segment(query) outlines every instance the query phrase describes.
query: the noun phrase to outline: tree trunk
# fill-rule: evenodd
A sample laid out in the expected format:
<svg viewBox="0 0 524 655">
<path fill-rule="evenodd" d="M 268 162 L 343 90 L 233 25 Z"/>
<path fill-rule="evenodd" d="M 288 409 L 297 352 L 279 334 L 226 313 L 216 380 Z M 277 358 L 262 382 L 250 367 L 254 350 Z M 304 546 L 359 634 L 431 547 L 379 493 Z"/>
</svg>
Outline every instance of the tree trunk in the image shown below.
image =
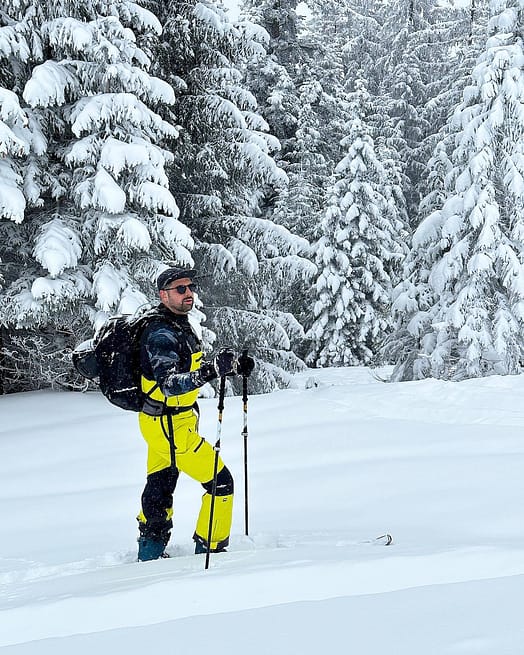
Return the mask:
<svg viewBox="0 0 524 655">
<path fill-rule="evenodd" d="M 468 45 L 472 45 L 473 41 L 474 27 L 475 22 L 476 4 L 476 0 L 471 0 L 470 9 L 470 23 L 469 28 Z"/>
<path fill-rule="evenodd" d="M 5 392 L 5 387 L 4 382 L 6 373 L 5 369 L 3 365 L 4 359 L 4 330 L 0 326 L 0 395 L 3 395 Z"/>
<path fill-rule="evenodd" d="M 412 29 L 414 25 L 415 4 L 415 0 L 410 0 L 409 4 L 408 15 L 408 24 Z"/>
</svg>

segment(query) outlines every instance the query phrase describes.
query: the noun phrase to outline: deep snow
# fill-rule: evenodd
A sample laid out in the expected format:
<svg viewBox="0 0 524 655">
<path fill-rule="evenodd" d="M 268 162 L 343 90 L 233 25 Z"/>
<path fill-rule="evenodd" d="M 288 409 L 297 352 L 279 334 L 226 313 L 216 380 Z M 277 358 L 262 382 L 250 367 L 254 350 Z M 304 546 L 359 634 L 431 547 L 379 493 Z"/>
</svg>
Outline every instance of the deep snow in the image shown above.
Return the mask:
<svg viewBox="0 0 524 655">
<path fill-rule="evenodd" d="M 243 497 L 242 405 L 240 398 L 227 398 L 222 435 L 222 455 L 236 477 L 237 493 L 231 551 L 212 557 L 210 570 L 204 571 L 204 557 L 192 555 L 192 535 L 201 493 L 201 486 L 181 475 L 175 499 L 175 528 L 167 560 L 136 564 L 136 515 L 145 474 L 145 448 L 133 415 L 114 408 L 100 395 L 43 392 L 0 397 L 0 590 L 0 651 L 4 653 L 40 655 L 166 652 L 241 655 L 307 655 L 334 651 L 368 655 L 523 655 L 522 599 L 524 594 L 524 408 L 524 376 L 491 378 L 455 383 L 432 380 L 384 385 L 366 368 L 317 370 L 297 376 L 295 388 L 249 399 L 250 537 L 244 536 Z M 201 432 L 213 443 L 216 435 L 216 399 L 201 400 Z M 369 541 L 385 531 L 393 533 L 395 543 L 387 548 Z"/>
</svg>

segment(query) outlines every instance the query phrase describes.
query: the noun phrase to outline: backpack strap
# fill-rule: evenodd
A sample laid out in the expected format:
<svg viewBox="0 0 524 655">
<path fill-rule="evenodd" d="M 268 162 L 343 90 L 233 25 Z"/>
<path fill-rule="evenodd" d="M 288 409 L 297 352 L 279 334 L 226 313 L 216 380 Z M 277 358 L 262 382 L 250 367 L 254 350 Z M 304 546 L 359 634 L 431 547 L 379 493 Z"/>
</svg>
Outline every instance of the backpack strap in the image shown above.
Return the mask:
<svg viewBox="0 0 524 655">
<path fill-rule="evenodd" d="M 157 400 L 146 396 L 143 407 L 141 411 L 147 415 L 155 417 L 164 416 L 174 416 L 184 412 L 190 411 L 194 409 L 194 405 L 188 406 L 167 406 L 164 401 Z"/>
<path fill-rule="evenodd" d="M 160 423 L 168 441 L 170 450 L 171 466 L 174 472 L 176 469 L 176 448 L 174 436 L 173 419 L 172 415 L 168 414 L 167 413 L 166 418 L 168 429 L 167 435 L 162 422 L 163 416 L 160 417 Z"/>
<path fill-rule="evenodd" d="M 152 404 L 157 402 L 151 398 L 151 396 L 158 387 L 159 389 L 159 384 L 155 383 L 148 391 L 144 393 L 145 398 L 143 407 L 141 411 L 149 415 L 150 415 L 154 416 L 158 414 L 152 414 L 149 412 L 145 411 L 145 407 L 150 403 Z"/>
</svg>

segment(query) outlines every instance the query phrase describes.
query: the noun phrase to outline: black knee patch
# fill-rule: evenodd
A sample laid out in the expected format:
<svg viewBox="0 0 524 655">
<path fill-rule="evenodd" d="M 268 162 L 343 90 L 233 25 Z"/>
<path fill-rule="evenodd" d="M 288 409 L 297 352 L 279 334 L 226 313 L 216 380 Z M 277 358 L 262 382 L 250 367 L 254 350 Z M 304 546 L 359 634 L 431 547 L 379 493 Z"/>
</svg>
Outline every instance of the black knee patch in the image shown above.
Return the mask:
<svg viewBox="0 0 524 655">
<path fill-rule="evenodd" d="M 224 496 L 233 494 L 234 490 L 234 483 L 233 478 L 228 468 L 225 465 L 218 474 L 217 479 L 216 496 Z M 211 481 L 201 484 L 207 492 L 211 494 L 213 486 L 213 481 Z"/>
</svg>

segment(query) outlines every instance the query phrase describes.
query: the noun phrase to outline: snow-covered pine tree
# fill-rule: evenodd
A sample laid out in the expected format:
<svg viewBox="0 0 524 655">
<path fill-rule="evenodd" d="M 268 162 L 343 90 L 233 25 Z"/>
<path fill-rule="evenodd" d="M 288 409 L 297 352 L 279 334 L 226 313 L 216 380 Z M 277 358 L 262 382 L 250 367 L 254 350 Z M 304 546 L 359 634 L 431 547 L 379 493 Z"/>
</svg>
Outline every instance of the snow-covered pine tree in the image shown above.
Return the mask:
<svg viewBox="0 0 524 655">
<path fill-rule="evenodd" d="M 281 258 L 278 266 L 266 258 L 261 270 L 263 283 L 258 286 L 257 296 L 260 306 L 295 316 L 302 326 L 310 323 L 308 299 L 312 278 L 317 272 L 309 245 L 318 226 L 323 208 L 328 175 L 319 128 L 324 127 L 318 115 L 318 108 L 323 102 L 321 85 L 310 75 L 311 45 L 304 33 L 302 16 L 297 14 L 297 0 L 265 0 L 261 2 L 243 2 L 243 15 L 267 31 L 269 38 L 265 56 L 254 57 L 248 62 L 246 82 L 256 98 L 260 111 L 268 123 L 270 131 L 279 139 L 280 147 L 274 159 L 288 176 L 288 184 L 264 199 L 261 211 L 262 217 L 303 237 L 302 247 L 289 258 Z M 292 341 L 293 351 L 304 355 L 303 331 L 295 333 L 300 336 L 299 341 Z M 266 283 L 273 275 L 278 281 L 276 285 Z"/>
<path fill-rule="evenodd" d="M 23 220 L 26 204 L 25 195 L 23 189 L 23 173 L 27 158 L 31 148 L 31 136 L 28 126 L 29 122 L 27 114 L 20 106 L 17 95 L 10 90 L 0 87 L 0 218 L 19 223 Z M 0 38 L 3 36 L 0 30 Z"/>
<path fill-rule="evenodd" d="M 179 131 L 163 118 L 165 107 L 174 103 L 175 95 L 169 84 L 148 74 L 150 60 L 137 41 L 141 33 L 161 33 L 161 26 L 153 14 L 133 1 L 84 0 L 73 3 L 61 0 L 54 3 L 17 3 L 17 16 L 3 15 L 6 29 L 15 18 L 30 28 L 30 49 L 17 48 L 18 60 L 5 58 L 3 70 L 17 79 L 18 101 L 29 107 L 40 142 L 40 172 L 35 172 L 26 196 L 39 191 L 34 210 L 25 212 L 16 241 L 11 243 L 20 264 L 12 265 L 0 305 L 1 322 L 12 330 L 21 330 L 38 340 L 44 333 L 57 353 L 62 353 L 68 336 L 103 321 L 109 313 L 134 311 L 147 300 L 145 295 L 166 259 L 189 265 L 193 243 L 188 229 L 177 220 L 179 211 L 168 187 L 166 168 L 173 158 L 165 147 L 177 137 Z M 35 384 L 49 384 L 42 371 L 33 374 Z M 32 348 L 32 357 L 38 358 L 38 348 Z M 15 33 L 9 39 L 17 44 Z"/>
<path fill-rule="evenodd" d="M 279 139 L 280 147 L 274 158 L 286 170 L 288 155 L 299 126 L 299 115 L 301 108 L 298 87 L 302 80 L 302 68 L 306 55 L 301 47 L 298 35 L 301 23 L 296 11 L 297 0 L 265 0 L 261 2 L 248 0 L 242 4 L 242 16 L 264 29 L 269 34 L 265 54 L 252 57 L 247 66 L 246 73 L 246 84 L 257 100 L 259 110 L 268 124 L 270 131 Z"/>
<path fill-rule="evenodd" d="M 426 218 L 415 232 L 409 264 L 412 276 L 397 289 L 394 305 L 399 321 L 391 349 L 397 360 L 393 379 L 418 379 L 426 377 L 457 379 L 495 374 L 511 374 L 521 370 L 523 351 L 522 333 L 524 320 L 524 120 L 520 110 L 524 85 L 523 50 L 524 0 L 492 0 L 490 6 L 489 39 L 473 70 L 470 84 L 464 91 L 463 98 L 454 115 L 452 129 L 456 131 L 456 145 L 451 158 L 453 169 L 448 173 L 445 199 L 441 207 Z"/>
<path fill-rule="evenodd" d="M 397 152 L 402 163 L 403 183 L 403 194 L 405 198 L 410 225 L 414 226 L 418 224 L 418 208 L 420 200 L 420 180 L 424 173 L 425 160 L 420 151 L 420 146 L 426 136 L 429 126 L 423 116 L 423 108 L 427 98 L 426 91 L 427 78 L 424 63 L 424 56 L 429 57 L 420 46 L 420 35 L 427 30 L 428 24 L 425 13 L 421 11 L 420 1 L 393 0 L 382 8 L 387 14 L 387 18 L 384 22 L 381 35 L 382 56 L 378 60 L 378 67 L 382 76 L 380 92 L 386 113 L 390 118 L 387 135 L 389 145 Z"/>
<path fill-rule="evenodd" d="M 475 62 L 485 43 L 487 16 L 487 3 L 482 0 L 470 0 L 470 6 L 447 7 L 437 6 L 432 10 L 433 18 L 419 35 L 420 46 L 429 69 L 426 75 L 427 102 L 424 111 L 425 118 L 430 123 L 433 148 L 439 140 L 438 136 L 442 128 L 449 124 L 449 117 L 461 100 L 463 91 Z"/>
<path fill-rule="evenodd" d="M 273 219 L 312 241 L 318 239 L 320 225 L 327 201 L 327 194 L 332 172 L 342 156 L 340 142 L 344 135 L 348 113 L 346 88 L 353 83 L 356 68 L 354 55 L 358 57 L 366 48 L 351 48 L 347 45 L 360 39 L 363 43 L 377 31 L 378 22 L 370 15 L 376 0 L 369 0 L 363 3 L 350 0 L 335 0 L 307 3 L 312 16 L 306 23 L 297 21 L 297 4 L 294 0 L 282 1 L 267 0 L 261 3 L 249 2 L 250 15 L 270 33 L 269 58 L 264 62 L 263 71 L 272 73 L 259 76 L 259 66 L 255 66 L 251 84 L 272 130 L 278 135 L 282 146 L 276 159 L 288 174 L 289 186 L 273 199 L 268 209 Z M 310 289 L 295 286 L 293 313 L 298 316 L 306 327 L 310 327 L 313 318 L 309 308 Z M 366 61 L 358 59 L 362 65 L 375 61 L 368 48 Z M 284 298 L 280 295 L 274 299 L 278 304 Z M 284 69 L 285 75 L 275 73 Z"/>
<path fill-rule="evenodd" d="M 40 189 L 35 181 L 40 172 L 37 159 L 45 152 L 46 145 L 31 109 L 26 107 L 21 97 L 27 77 L 27 62 L 31 55 L 32 47 L 38 48 L 38 39 L 32 40 L 34 10 L 27 3 L 4 2 L 0 16 L 0 267 L 0 361 L 1 393 L 18 389 L 17 382 L 27 368 L 27 351 L 23 342 L 13 334 L 13 327 L 6 321 L 5 312 L 1 309 L 6 290 L 23 275 L 25 261 L 30 255 L 30 232 L 22 222 L 26 214 L 40 204 Z"/>
<path fill-rule="evenodd" d="M 309 333 L 313 345 L 311 361 L 320 366 L 344 366 L 370 363 L 378 346 L 390 328 L 389 307 L 391 287 L 391 272 L 402 255 L 402 222 L 396 218 L 391 222 L 387 196 L 392 192 L 386 189 L 387 171 L 377 156 L 375 144 L 366 120 L 371 110 L 370 98 L 363 80 L 356 80 L 356 90 L 351 97 L 351 108 L 354 118 L 348 123 L 348 134 L 341 142 L 347 153 L 335 168 L 336 180 L 331 189 L 331 197 L 322 226 L 322 236 L 317 245 L 317 262 L 320 272 L 316 285 L 318 298 L 314 307 L 315 321 Z"/>
<path fill-rule="evenodd" d="M 31 136 L 28 126 L 28 116 L 20 106 L 17 95 L 6 88 L 0 88 L 0 296 L 5 283 L 9 278 L 9 269 L 17 263 L 11 252 L 12 244 L 16 239 L 18 225 L 23 219 L 26 206 L 26 200 L 23 188 L 24 176 L 31 147 Z M 5 327 L 0 320 L 0 393 L 4 393 L 8 386 L 8 370 L 13 364 L 7 353 Z M 9 44 L 4 30 L 0 27 L 0 47 L 4 52 L 9 51 Z M 2 76 L 2 83 L 10 82 L 6 76 Z"/>
<path fill-rule="evenodd" d="M 444 13 L 441 21 L 431 26 L 438 35 L 438 40 L 432 44 L 431 53 L 432 68 L 439 73 L 431 77 L 428 84 L 428 99 L 424 111 L 425 116 L 432 129 L 422 145 L 425 154 L 424 159 L 427 163 L 420 188 L 422 198 L 419 209 L 419 215 L 422 220 L 435 210 L 440 208 L 445 198 L 445 185 L 450 186 L 448 175 L 453 169 L 450 158 L 454 148 L 456 131 L 449 119 L 462 98 L 465 86 L 469 83 L 471 72 L 485 42 L 487 15 L 487 3 L 471 0 L 469 6 L 454 8 Z"/>
<path fill-rule="evenodd" d="M 345 77 L 344 89 L 353 89 L 360 76 L 365 78 L 370 107 L 366 121 L 374 140 L 377 156 L 387 173 L 383 181 L 383 194 L 387 202 L 388 219 L 391 224 L 399 226 L 398 236 L 401 242 L 407 240 L 409 223 L 405 190 L 410 188 L 410 183 L 406 173 L 406 141 L 402 134 L 402 126 L 394 115 L 392 97 L 384 81 L 389 69 L 397 63 L 398 52 L 392 46 L 392 36 L 388 30 L 391 26 L 391 4 L 382 0 L 343 0 L 347 17 L 346 27 L 347 35 L 341 48 L 343 68 Z M 402 270 L 400 263 L 401 258 L 395 258 L 395 264 L 389 271 L 393 285 L 399 281 Z M 403 242 L 402 251 L 407 253 L 407 246 Z"/>
<path fill-rule="evenodd" d="M 422 54 L 425 72 L 427 102 L 420 110 L 430 128 L 426 136 L 417 149 L 418 160 L 427 163 L 419 180 L 418 191 L 421 197 L 417 220 L 422 220 L 441 207 L 446 197 L 446 189 L 452 188 L 453 178 L 456 173 L 450 158 L 454 148 L 456 132 L 449 119 L 460 100 L 485 35 L 486 14 L 485 3 L 472 0 L 470 7 L 461 7 L 425 4 L 424 12 L 428 23 L 416 33 L 416 47 Z M 396 330 L 383 350 L 393 355 L 396 361 L 409 362 L 414 355 L 411 349 L 413 344 L 405 325 Z M 414 307 L 414 290 L 410 282 L 420 265 L 417 254 L 412 255 L 405 260 L 400 286 L 394 292 L 406 301 L 409 307 Z"/>
<path fill-rule="evenodd" d="M 308 242 L 297 237 L 283 225 L 278 225 L 261 212 L 264 198 L 286 183 L 286 177 L 271 155 L 279 149 L 279 143 L 260 114 L 255 97 L 246 87 L 243 76 L 247 59 L 263 54 L 268 35 L 262 28 L 246 20 L 233 24 L 223 10 L 210 2 L 167 2 L 160 0 L 154 4 L 165 28 L 156 59 L 158 74 L 165 77 L 180 92 L 172 109 L 182 129 L 180 137 L 173 150 L 174 160 L 171 188 L 181 211 L 181 220 L 191 228 L 195 243 L 195 260 L 202 273 L 202 296 L 210 330 L 217 335 L 216 348 L 225 345 L 251 348 L 260 361 L 253 376 L 253 388 L 268 390 L 289 382 L 289 371 L 304 365 L 289 351 L 291 339 L 300 333 L 300 328 L 292 316 L 276 307 L 267 308 L 261 300 L 267 284 L 279 285 L 282 275 L 295 271 L 300 265 L 300 253 Z"/>
<path fill-rule="evenodd" d="M 428 193 L 428 176 L 434 178 L 434 174 L 428 171 L 427 165 L 437 144 L 442 140 L 441 130 L 445 129 L 449 116 L 461 97 L 466 78 L 478 53 L 479 34 L 483 25 L 483 7 L 474 1 L 469 7 L 457 7 L 433 0 L 411 0 L 407 2 L 395 1 L 383 3 L 383 25 L 377 59 L 379 63 L 376 69 L 381 77 L 382 98 L 378 99 L 393 120 L 385 133 L 389 135 L 389 142 L 400 155 L 404 173 L 404 188 L 410 224 L 414 230 L 425 215 L 419 203 Z M 439 147 L 439 157 L 443 153 Z"/>
</svg>

